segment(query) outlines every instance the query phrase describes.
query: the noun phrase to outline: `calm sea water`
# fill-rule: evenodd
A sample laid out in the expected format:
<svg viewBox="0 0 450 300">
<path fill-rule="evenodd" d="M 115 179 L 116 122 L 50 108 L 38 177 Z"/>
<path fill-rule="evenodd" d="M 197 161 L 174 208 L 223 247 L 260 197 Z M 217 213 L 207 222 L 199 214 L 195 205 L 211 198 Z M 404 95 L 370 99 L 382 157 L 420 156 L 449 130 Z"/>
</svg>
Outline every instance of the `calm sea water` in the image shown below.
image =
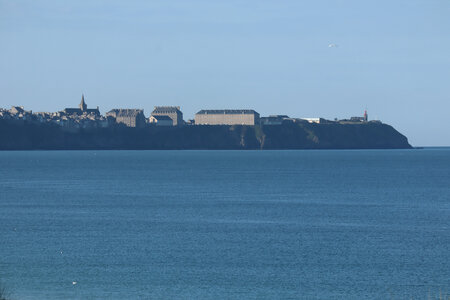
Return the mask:
<svg viewBox="0 0 450 300">
<path fill-rule="evenodd" d="M 335 151 L 133 151 L 0 152 L 0 277 L 2 284 L 14 299 L 241 299 L 247 298 L 332 299 L 427 299 L 450 294 L 450 149 L 426 149 L 420 150 Z"/>
</svg>

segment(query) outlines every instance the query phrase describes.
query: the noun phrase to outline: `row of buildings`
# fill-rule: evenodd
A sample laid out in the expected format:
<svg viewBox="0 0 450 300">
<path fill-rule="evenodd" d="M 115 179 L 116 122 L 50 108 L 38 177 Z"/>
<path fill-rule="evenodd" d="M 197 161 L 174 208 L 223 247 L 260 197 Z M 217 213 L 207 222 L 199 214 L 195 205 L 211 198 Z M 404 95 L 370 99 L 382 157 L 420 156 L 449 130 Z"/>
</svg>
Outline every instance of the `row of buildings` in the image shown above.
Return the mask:
<svg viewBox="0 0 450 300">
<path fill-rule="evenodd" d="M 83 94 L 78 108 L 67 108 L 62 111 L 52 113 L 44 112 L 34 113 L 27 111 L 22 107 L 13 106 L 10 110 L 0 109 L 0 119 L 17 119 L 35 121 L 42 123 L 54 123 L 65 127 L 74 128 L 88 128 L 95 127 L 102 128 L 110 126 L 114 124 L 122 124 L 128 127 L 165 126 L 206 125 L 280 125 L 287 122 L 294 123 L 306 122 L 311 123 L 331 123 L 335 122 L 346 123 L 353 123 L 368 122 L 367 110 L 362 117 L 353 117 L 347 120 L 336 120 L 332 121 L 321 118 L 291 118 L 286 115 L 273 115 L 266 117 L 261 117 L 255 110 L 247 109 L 201 110 L 195 114 L 195 118 L 186 122 L 183 119 L 183 114 L 179 106 L 156 106 L 152 112 L 149 118 L 145 117 L 143 109 L 112 109 L 103 116 L 101 115 L 98 107 L 94 109 L 88 108 Z"/>
</svg>

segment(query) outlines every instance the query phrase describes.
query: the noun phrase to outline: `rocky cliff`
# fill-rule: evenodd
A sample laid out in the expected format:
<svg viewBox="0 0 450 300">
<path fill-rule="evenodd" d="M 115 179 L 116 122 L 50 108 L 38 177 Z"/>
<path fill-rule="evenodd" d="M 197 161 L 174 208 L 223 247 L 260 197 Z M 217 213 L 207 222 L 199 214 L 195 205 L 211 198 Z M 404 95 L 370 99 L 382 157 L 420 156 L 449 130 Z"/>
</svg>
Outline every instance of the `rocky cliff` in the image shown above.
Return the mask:
<svg viewBox="0 0 450 300">
<path fill-rule="evenodd" d="M 344 124 L 335 123 L 325 124 L 294 123 L 277 126 L 195 126 L 173 127 L 148 127 L 140 129 L 120 126 L 98 129 L 86 129 L 68 130 L 55 125 L 29 123 L 25 121 L 12 121 L 0 120 L 0 150 L 33 150 L 44 149 L 53 150 L 110 149 L 237 149 L 392 149 L 411 148 L 406 137 L 401 134 L 389 125 L 378 123 L 366 123 Z"/>
</svg>

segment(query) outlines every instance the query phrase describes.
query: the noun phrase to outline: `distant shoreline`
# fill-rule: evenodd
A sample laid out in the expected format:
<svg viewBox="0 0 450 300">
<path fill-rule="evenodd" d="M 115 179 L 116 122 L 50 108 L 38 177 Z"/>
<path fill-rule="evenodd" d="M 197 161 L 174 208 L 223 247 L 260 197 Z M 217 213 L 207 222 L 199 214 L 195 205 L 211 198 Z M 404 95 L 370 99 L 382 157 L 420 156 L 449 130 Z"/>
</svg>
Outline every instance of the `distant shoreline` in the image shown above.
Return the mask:
<svg viewBox="0 0 450 300">
<path fill-rule="evenodd" d="M 450 148 L 450 146 L 416 146 L 412 148 L 416 149 L 445 149 Z"/>
<path fill-rule="evenodd" d="M 107 128 L 99 128 L 68 130 L 56 125 L 48 124 L 38 124 L 25 121 L 9 121 L 1 120 L 0 125 L 0 150 L 311 150 L 340 149 L 344 150 L 357 149 L 413 149 L 406 137 L 389 125 L 380 123 L 340 124 L 336 123 L 326 124 L 320 124 L 308 123 L 258 126 L 236 125 L 220 125 L 216 126 L 200 125 L 177 127 L 161 127 L 153 126 L 142 128 L 132 128 L 119 125 Z"/>
</svg>

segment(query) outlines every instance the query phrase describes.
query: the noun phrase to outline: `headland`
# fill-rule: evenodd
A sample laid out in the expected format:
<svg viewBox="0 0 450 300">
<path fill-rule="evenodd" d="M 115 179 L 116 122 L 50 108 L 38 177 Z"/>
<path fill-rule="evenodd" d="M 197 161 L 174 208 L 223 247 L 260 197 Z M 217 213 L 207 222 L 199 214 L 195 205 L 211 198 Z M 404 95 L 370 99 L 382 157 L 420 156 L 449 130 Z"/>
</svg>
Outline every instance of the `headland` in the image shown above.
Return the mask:
<svg viewBox="0 0 450 300">
<path fill-rule="evenodd" d="M 102 116 L 98 108 L 88 109 L 83 96 L 79 108 L 69 108 L 53 113 L 34 113 L 19 106 L 13 106 L 10 110 L 0 109 L 0 150 L 167 150 L 178 149 L 182 150 L 197 149 L 213 150 L 288 149 L 405 149 L 412 148 L 406 137 L 392 127 L 377 120 L 368 120 L 367 112 L 361 117 L 353 117 L 343 120 L 329 120 L 322 118 L 292 118 L 286 115 L 272 115 L 262 118 L 256 111 L 249 109 L 200 110 L 193 120 L 184 121 L 182 113 L 179 106 L 156 106 L 150 117 L 146 118 L 142 109 L 114 109 Z"/>
<path fill-rule="evenodd" d="M 345 124 L 335 123 L 325 124 L 307 123 L 288 123 L 274 126 L 254 125 L 216 125 L 169 127 L 150 126 L 142 128 L 132 128 L 121 125 L 117 125 L 104 128 L 89 128 L 67 129 L 54 124 L 38 124 L 26 121 L 0 120 L 0 150 L 86 150 L 90 149 L 119 150 L 182 149 L 227 149 L 231 150 L 248 149 L 404 149 L 411 148 L 406 137 L 397 131 L 391 126 L 380 123 Z"/>
</svg>

